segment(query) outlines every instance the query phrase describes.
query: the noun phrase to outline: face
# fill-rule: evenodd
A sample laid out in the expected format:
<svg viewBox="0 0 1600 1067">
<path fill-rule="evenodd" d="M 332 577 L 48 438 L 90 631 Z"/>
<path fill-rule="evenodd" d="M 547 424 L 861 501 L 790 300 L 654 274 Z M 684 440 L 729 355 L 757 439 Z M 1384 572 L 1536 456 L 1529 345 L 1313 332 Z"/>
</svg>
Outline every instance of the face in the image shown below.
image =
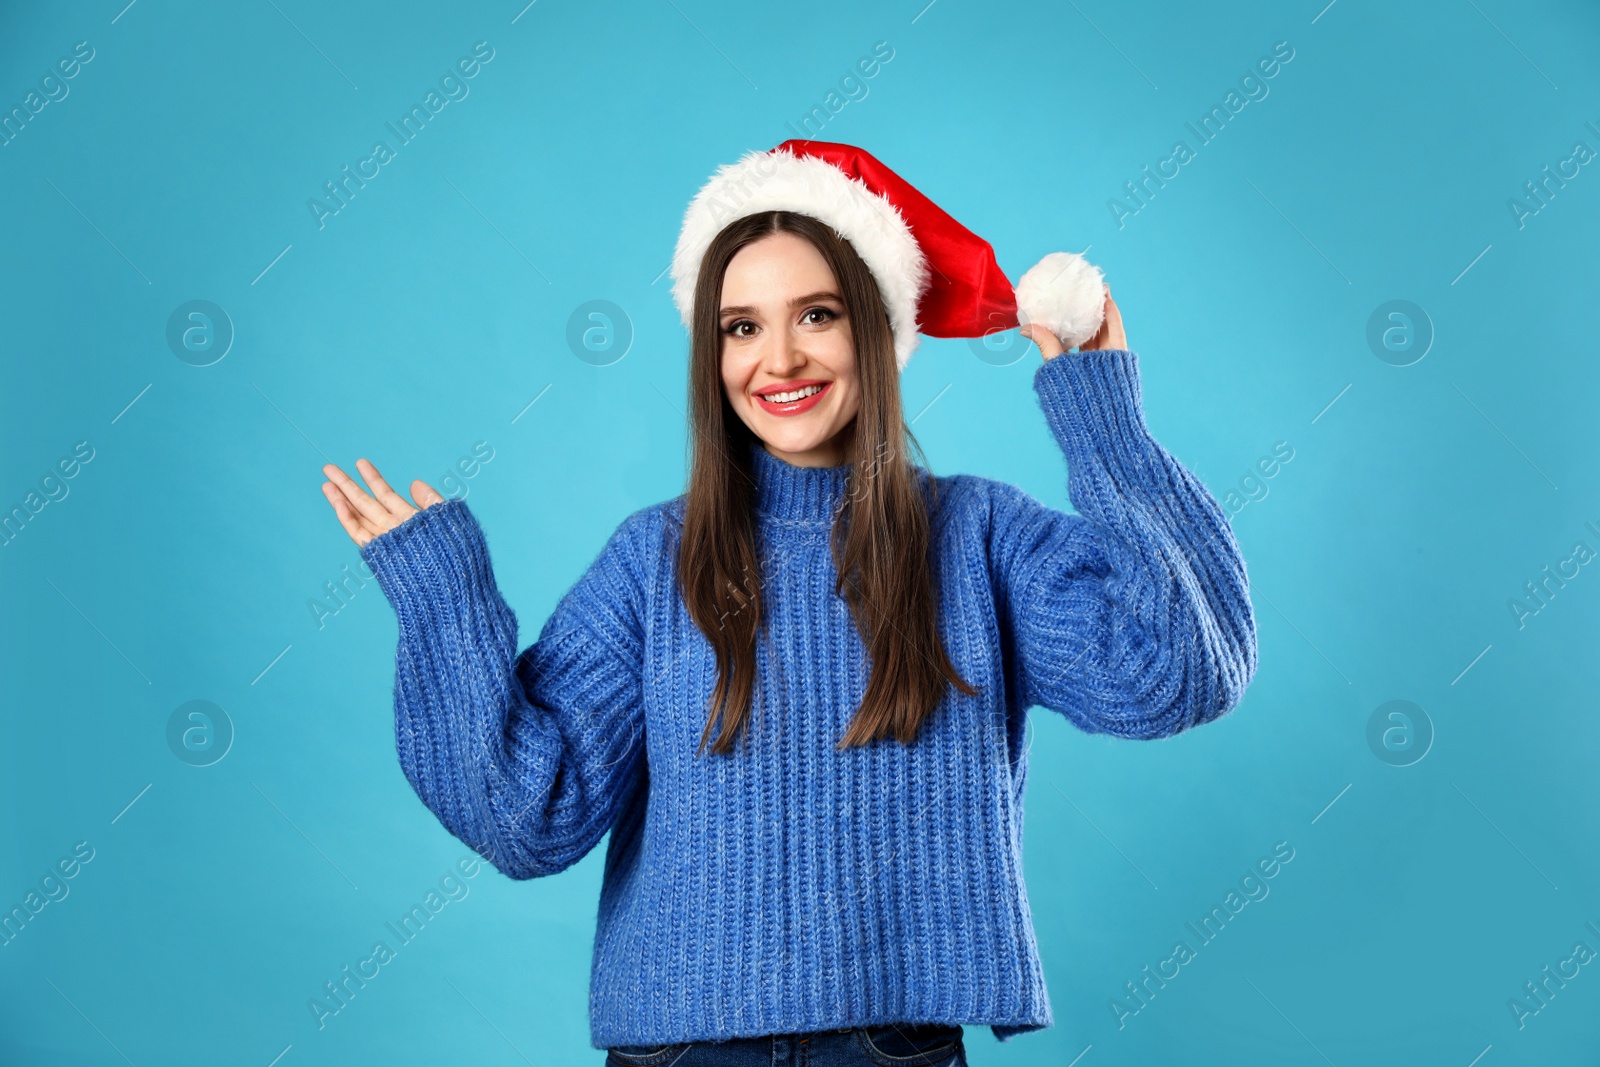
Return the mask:
<svg viewBox="0 0 1600 1067">
<path fill-rule="evenodd" d="M 721 372 L 725 392 L 734 411 L 774 456 L 799 467 L 837 466 L 845 462 L 848 440 L 860 404 L 852 329 L 834 275 L 823 256 L 807 239 L 782 231 L 750 243 L 733 255 L 725 274 L 720 308 Z"/>
</svg>

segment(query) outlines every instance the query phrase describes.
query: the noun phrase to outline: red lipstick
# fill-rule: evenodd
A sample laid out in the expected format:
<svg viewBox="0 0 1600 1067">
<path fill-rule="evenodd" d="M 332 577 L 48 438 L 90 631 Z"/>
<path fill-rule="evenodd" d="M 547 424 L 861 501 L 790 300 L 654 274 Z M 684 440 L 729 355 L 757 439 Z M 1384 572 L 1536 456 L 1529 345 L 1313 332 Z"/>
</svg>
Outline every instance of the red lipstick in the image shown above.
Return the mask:
<svg viewBox="0 0 1600 1067">
<path fill-rule="evenodd" d="M 822 380 L 810 379 L 777 383 L 762 388 L 752 394 L 761 408 L 768 413 L 782 417 L 801 414 L 816 406 L 827 393 L 833 383 Z M 787 394 L 803 390 L 815 386 L 821 387 L 809 395 L 782 403 L 772 401 L 766 398 L 774 394 Z"/>
</svg>

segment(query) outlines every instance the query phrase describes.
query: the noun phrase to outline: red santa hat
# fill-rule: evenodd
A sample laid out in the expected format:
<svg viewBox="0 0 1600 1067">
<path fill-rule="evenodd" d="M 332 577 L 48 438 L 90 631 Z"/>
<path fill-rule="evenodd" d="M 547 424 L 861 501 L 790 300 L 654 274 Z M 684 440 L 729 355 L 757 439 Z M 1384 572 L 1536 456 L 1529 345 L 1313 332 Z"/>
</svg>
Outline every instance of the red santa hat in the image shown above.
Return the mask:
<svg viewBox="0 0 1600 1067">
<path fill-rule="evenodd" d="M 890 318 L 898 367 L 903 370 L 918 344 L 918 335 L 968 339 L 1026 324 L 1039 324 L 1053 332 L 1069 350 L 1095 336 L 1103 322 L 1105 291 L 1100 270 L 1075 253 L 1052 252 L 1024 274 L 1014 289 L 997 264 L 992 247 L 863 149 L 844 144 L 791 139 L 768 151 L 751 151 L 736 163 L 722 166 L 695 196 L 686 213 L 671 267 L 674 298 L 685 326 L 690 326 L 696 282 L 704 254 L 717 233 L 737 218 L 778 209 L 803 213 L 824 222 L 849 241 L 875 276 Z"/>
</svg>

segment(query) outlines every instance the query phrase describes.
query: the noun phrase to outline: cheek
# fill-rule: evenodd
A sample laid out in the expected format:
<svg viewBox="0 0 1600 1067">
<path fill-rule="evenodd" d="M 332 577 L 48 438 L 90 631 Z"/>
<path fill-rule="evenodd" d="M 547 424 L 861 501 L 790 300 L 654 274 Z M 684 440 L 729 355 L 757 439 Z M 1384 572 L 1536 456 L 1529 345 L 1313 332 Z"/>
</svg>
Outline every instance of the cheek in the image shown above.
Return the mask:
<svg viewBox="0 0 1600 1067">
<path fill-rule="evenodd" d="M 742 371 L 735 361 L 724 356 L 719 365 L 720 375 L 724 390 L 731 397 L 735 396 L 740 392 L 742 381 Z"/>
<path fill-rule="evenodd" d="M 835 375 L 846 387 L 841 392 L 843 402 L 843 413 L 848 416 L 854 414 L 860 407 L 860 382 L 857 371 L 853 341 L 847 332 L 838 340 L 834 359 L 832 363 Z"/>
<path fill-rule="evenodd" d="M 853 380 L 850 388 L 844 399 L 844 404 L 841 411 L 844 421 L 848 421 L 860 412 L 860 392 L 859 387 Z"/>
</svg>

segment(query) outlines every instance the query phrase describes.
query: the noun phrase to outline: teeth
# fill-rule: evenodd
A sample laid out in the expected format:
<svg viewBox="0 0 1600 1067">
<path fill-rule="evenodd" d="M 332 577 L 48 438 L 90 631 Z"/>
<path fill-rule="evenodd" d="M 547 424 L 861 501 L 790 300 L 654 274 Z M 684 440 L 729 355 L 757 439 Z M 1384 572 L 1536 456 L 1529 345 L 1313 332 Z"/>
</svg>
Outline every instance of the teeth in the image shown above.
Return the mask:
<svg viewBox="0 0 1600 1067">
<path fill-rule="evenodd" d="M 764 394 L 763 398 L 769 402 L 779 404 L 792 402 L 814 394 L 821 391 L 822 385 L 812 385 L 791 392 Z"/>
</svg>

